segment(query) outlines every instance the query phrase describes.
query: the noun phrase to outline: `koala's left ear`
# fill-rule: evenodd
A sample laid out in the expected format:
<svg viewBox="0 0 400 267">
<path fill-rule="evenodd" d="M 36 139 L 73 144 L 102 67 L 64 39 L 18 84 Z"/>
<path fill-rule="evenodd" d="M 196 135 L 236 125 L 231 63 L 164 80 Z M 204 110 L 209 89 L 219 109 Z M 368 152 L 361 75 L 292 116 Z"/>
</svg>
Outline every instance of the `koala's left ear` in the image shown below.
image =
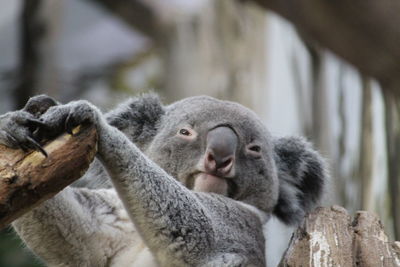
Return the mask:
<svg viewBox="0 0 400 267">
<path fill-rule="evenodd" d="M 150 93 L 141 95 L 140 97 L 132 98 L 118 106 L 118 107 L 105 115 L 109 124 L 119 129 L 140 147 L 147 144 L 156 135 L 159 123 L 165 112 L 164 108 L 157 94 Z"/>
<path fill-rule="evenodd" d="M 317 205 L 323 194 L 325 185 L 327 182 L 328 176 L 323 158 L 313 149 L 310 143 L 299 137 L 285 137 L 277 139 L 274 143 L 275 149 L 275 159 L 278 171 L 279 187 L 279 195 L 278 202 L 274 210 L 275 215 L 286 224 L 294 225 L 300 223 L 305 215 Z"/>
</svg>

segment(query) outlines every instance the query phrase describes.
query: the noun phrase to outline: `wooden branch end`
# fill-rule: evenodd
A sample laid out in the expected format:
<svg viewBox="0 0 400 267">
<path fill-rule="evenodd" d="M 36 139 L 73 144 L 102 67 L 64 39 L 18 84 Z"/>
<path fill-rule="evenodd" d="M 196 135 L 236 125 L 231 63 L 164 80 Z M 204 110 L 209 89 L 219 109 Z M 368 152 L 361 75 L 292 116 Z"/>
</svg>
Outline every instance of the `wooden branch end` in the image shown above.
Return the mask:
<svg viewBox="0 0 400 267">
<path fill-rule="evenodd" d="M 97 134 L 94 126 L 78 126 L 73 131 L 73 135 L 65 133 L 54 140 L 47 143 L 44 148 L 48 155 L 46 158 L 41 152 L 35 151 L 25 152 L 18 149 L 13 149 L 0 145 L 0 229 L 4 227 L 23 214 L 48 199 L 52 197 L 64 188 L 82 176 L 86 171 L 96 155 L 97 147 Z"/>
</svg>

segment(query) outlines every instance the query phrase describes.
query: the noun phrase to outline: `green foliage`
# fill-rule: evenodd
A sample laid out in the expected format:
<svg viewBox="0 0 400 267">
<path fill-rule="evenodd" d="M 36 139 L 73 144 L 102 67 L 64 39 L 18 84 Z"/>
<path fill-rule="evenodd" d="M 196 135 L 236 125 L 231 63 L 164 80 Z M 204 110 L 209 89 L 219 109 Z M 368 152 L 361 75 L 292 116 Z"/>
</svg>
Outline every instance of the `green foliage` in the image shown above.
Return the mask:
<svg viewBox="0 0 400 267">
<path fill-rule="evenodd" d="M 27 250 L 22 243 L 22 242 L 12 229 L 11 227 L 0 231 L 0 266 L 5 267 L 40 267 L 45 266 Z"/>
</svg>

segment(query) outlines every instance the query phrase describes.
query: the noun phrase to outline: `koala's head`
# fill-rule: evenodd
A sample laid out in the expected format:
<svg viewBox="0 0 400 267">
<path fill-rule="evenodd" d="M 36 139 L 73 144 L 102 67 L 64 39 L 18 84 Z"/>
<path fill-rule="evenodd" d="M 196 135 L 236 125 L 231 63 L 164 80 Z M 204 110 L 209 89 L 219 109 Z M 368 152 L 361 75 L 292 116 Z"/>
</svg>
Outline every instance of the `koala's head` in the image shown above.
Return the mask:
<svg viewBox="0 0 400 267">
<path fill-rule="evenodd" d="M 188 98 L 173 104 L 165 108 L 165 113 L 160 121 L 157 132 L 147 150 L 149 157 L 191 190 L 218 193 L 248 203 L 266 211 L 271 212 L 278 199 L 278 188 L 277 173 L 273 158 L 273 148 L 269 134 L 256 115 L 250 110 L 236 103 L 218 100 L 210 97 L 201 96 Z"/>
<path fill-rule="evenodd" d="M 307 210 L 313 207 L 321 196 L 325 175 L 323 164 L 320 158 L 304 140 L 296 138 L 273 138 L 254 112 L 239 104 L 203 96 L 187 98 L 164 107 L 154 96 L 148 96 L 131 104 L 130 116 L 140 124 L 132 128 L 126 127 L 118 127 L 140 145 L 147 155 L 167 172 L 187 187 L 195 191 L 218 193 L 254 206 L 268 213 L 274 213 L 287 223 L 294 223 L 299 221 Z"/>
</svg>

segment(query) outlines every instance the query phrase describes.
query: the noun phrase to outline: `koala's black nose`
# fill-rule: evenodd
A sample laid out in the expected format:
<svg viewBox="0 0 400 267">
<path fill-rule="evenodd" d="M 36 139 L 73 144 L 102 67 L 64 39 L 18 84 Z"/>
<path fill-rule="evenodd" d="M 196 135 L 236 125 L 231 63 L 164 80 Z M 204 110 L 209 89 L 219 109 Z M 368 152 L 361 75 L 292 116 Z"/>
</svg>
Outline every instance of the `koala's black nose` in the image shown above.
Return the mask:
<svg viewBox="0 0 400 267">
<path fill-rule="evenodd" d="M 232 174 L 234 163 L 235 157 L 235 153 L 238 141 L 236 134 L 228 127 L 222 126 L 213 129 L 209 131 L 207 135 L 206 152 L 204 162 L 204 166 L 207 172 L 215 174 L 219 176 L 228 176 Z"/>
</svg>

